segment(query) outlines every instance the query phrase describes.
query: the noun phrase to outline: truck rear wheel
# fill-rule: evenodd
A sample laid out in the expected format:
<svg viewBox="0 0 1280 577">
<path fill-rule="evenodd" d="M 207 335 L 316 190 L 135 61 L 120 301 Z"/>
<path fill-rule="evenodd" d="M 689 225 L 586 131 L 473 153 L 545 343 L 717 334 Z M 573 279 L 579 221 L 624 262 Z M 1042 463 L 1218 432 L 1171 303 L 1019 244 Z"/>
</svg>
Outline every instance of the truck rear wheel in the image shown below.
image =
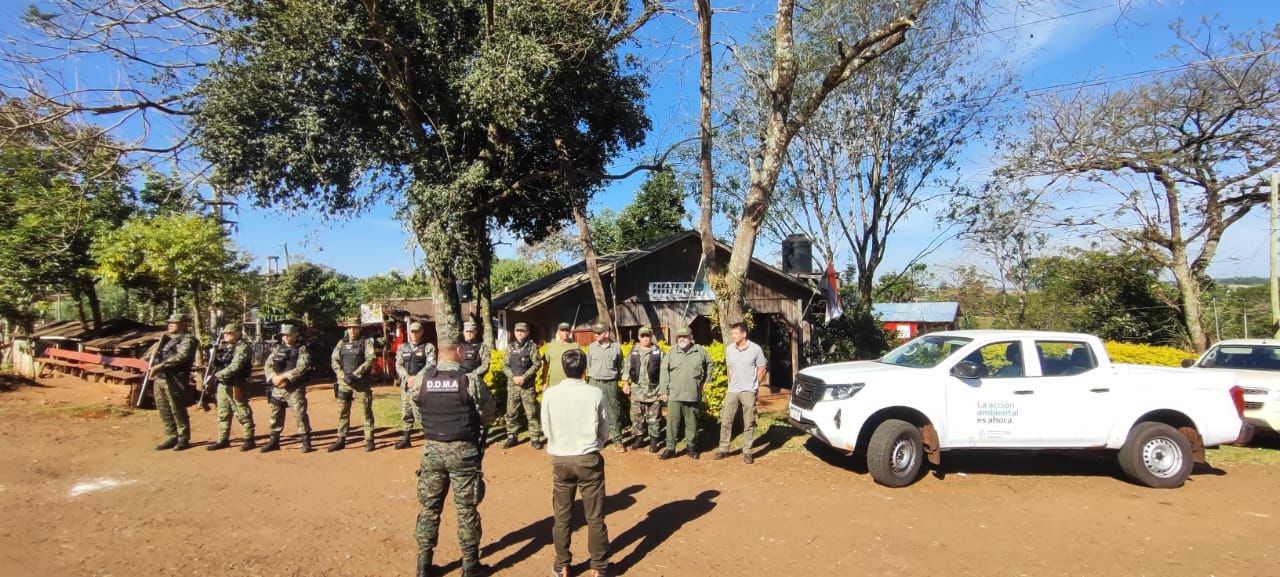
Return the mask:
<svg viewBox="0 0 1280 577">
<path fill-rule="evenodd" d="M 867 454 L 867 464 L 870 474 L 877 483 L 894 488 L 910 485 L 918 479 L 924 458 L 924 453 L 921 430 L 910 422 L 894 419 L 889 419 L 879 424 L 873 433 L 868 445 Z"/>
<path fill-rule="evenodd" d="M 1139 484 L 1154 488 L 1180 488 L 1190 475 L 1194 464 L 1191 444 L 1186 436 L 1170 425 L 1157 422 L 1142 422 L 1133 428 L 1119 454 L 1119 462 L 1122 469 L 1129 478 Z"/>
</svg>

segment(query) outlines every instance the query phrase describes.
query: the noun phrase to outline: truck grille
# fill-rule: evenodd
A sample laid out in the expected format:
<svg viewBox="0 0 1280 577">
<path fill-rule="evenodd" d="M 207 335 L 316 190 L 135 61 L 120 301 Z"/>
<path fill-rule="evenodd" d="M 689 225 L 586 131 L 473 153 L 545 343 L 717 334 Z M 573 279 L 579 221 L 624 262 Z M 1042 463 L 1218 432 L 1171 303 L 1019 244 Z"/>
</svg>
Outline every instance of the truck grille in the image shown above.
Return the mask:
<svg viewBox="0 0 1280 577">
<path fill-rule="evenodd" d="M 1242 390 L 1243 394 L 1248 395 L 1267 395 L 1271 392 L 1267 389 L 1253 388 L 1243 388 Z"/>
<path fill-rule="evenodd" d="M 817 399 L 821 397 L 821 390 L 824 385 L 824 382 L 816 378 L 801 374 L 797 378 L 792 388 L 791 396 L 793 405 L 803 409 L 812 409 Z"/>
<path fill-rule="evenodd" d="M 1259 410 L 1263 408 L 1264 404 L 1263 402 L 1246 401 L 1244 404 L 1244 410 Z"/>
</svg>

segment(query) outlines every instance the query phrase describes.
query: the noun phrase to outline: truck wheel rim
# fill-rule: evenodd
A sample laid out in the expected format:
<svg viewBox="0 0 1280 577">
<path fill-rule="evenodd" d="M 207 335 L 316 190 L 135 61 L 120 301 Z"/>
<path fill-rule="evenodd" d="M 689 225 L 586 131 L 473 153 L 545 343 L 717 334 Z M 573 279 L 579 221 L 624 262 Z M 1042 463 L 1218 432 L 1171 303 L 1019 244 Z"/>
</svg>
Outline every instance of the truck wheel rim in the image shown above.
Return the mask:
<svg viewBox="0 0 1280 577">
<path fill-rule="evenodd" d="M 901 475 L 907 473 L 913 467 L 916 457 L 916 447 L 909 437 L 903 436 L 896 440 L 893 446 L 893 450 L 891 456 L 891 464 L 894 474 Z"/>
<path fill-rule="evenodd" d="M 1158 437 L 1150 440 L 1143 446 L 1142 454 L 1144 465 L 1150 473 L 1160 478 L 1168 478 L 1176 476 L 1182 467 L 1183 461 L 1182 451 L 1174 441 L 1164 437 Z"/>
</svg>

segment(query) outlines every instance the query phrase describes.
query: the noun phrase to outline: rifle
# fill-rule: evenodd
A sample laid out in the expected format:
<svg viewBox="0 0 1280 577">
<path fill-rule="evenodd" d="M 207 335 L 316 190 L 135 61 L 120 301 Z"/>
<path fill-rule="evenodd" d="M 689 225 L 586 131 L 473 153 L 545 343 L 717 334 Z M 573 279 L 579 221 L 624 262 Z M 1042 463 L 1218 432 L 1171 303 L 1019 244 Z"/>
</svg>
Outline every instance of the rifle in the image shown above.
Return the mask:
<svg viewBox="0 0 1280 577">
<path fill-rule="evenodd" d="M 211 401 L 207 400 L 207 395 L 211 388 L 209 381 L 212 376 L 212 370 L 216 357 L 216 353 L 218 345 L 218 340 L 215 336 L 210 347 L 205 370 L 201 383 L 202 387 L 198 403 L 203 411 L 208 412 Z"/>
<path fill-rule="evenodd" d="M 141 384 L 137 400 L 135 405 L 141 407 L 147 385 L 152 380 L 152 367 L 155 363 L 156 356 L 163 347 L 168 338 L 167 334 L 161 336 L 148 358 L 148 366 Z"/>
</svg>

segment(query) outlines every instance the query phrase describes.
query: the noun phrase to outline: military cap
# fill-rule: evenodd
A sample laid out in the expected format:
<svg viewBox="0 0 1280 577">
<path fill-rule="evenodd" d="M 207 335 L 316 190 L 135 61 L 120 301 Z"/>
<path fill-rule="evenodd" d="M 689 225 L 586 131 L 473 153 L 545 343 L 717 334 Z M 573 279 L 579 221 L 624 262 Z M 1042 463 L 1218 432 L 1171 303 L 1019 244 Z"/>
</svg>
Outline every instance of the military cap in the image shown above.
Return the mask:
<svg viewBox="0 0 1280 577">
<path fill-rule="evenodd" d="M 414 321 L 410 323 L 409 328 L 410 331 L 423 331 L 424 327 L 422 323 L 418 321 Z"/>
<path fill-rule="evenodd" d="M 605 324 L 601 323 L 595 323 L 593 326 L 593 332 L 598 333 L 596 334 L 607 332 L 609 328 Z"/>
<path fill-rule="evenodd" d="M 280 335 L 295 335 L 299 334 L 299 330 L 295 325 L 289 324 L 285 324 L 280 326 Z"/>
<path fill-rule="evenodd" d="M 680 327 L 682 328 L 677 329 L 676 334 L 677 338 L 682 336 L 687 337 L 691 335 L 689 328 L 685 327 Z"/>
<path fill-rule="evenodd" d="M 642 326 L 639 330 L 638 334 L 642 336 L 647 335 L 653 336 L 653 332 L 651 328 L 647 326 Z"/>
<path fill-rule="evenodd" d="M 173 313 L 166 319 L 166 323 L 186 323 L 190 322 L 190 316 L 185 313 Z"/>
<path fill-rule="evenodd" d="M 571 327 L 570 323 L 565 322 L 561 322 L 558 326 L 558 330 L 571 330 L 572 326 Z"/>
<path fill-rule="evenodd" d="M 528 331 L 529 329 L 527 323 L 521 322 L 517 322 L 514 326 L 514 330 L 521 330 Z"/>
<path fill-rule="evenodd" d="M 241 328 L 238 324 L 234 323 L 227 323 L 223 328 L 221 332 L 224 334 L 233 333 L 238 334 L 242 333 Z"/>
<path fill-rule="evenodd" d="M 341 321 L 339 324 L 340 327 L 360 327 L 363 325 L 358 317 L 351 317 Z"/>
<path fill-rule="evenodd" d="M 463 331 L 473 331 L 477 330 L 477 326 L 475 322 L 471 321 L 467 321 L 463 323 Z"/>
</svg>

